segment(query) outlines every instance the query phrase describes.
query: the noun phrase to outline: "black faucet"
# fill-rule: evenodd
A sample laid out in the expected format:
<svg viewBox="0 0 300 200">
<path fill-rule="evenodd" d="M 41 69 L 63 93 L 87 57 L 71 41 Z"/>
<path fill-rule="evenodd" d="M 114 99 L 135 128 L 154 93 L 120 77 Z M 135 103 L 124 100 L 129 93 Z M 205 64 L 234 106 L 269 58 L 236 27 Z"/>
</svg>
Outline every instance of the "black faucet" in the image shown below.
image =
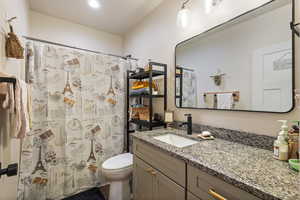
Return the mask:
<svg viewBox="0 0 300 200">
<path fill-rule="evenodd" d="M 188 135 L 192 135 L 192 115 L 190 114 L 186 114 L 183 116 L 187 116 L 187 122 L 186 122 L 181 125 L 187 125 L 187 133 Z"/>
</svg>

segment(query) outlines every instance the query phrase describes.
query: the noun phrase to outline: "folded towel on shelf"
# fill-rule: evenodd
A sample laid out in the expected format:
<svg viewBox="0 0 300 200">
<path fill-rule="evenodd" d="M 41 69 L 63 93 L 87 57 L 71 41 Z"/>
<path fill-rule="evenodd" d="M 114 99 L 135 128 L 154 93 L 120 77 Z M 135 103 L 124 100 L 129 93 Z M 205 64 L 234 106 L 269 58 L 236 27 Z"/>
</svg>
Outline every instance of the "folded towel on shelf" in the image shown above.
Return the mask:
<svg viewBox="0 0 300 200">
<path fill-rule="evenodd" d="M 151 92 L 149 92 L 149 88 L 143 88 L 139 89 L 133 90 L 130 91 L 130 95 L 147 95 Z"/>
<path fill-rule="evenodd" d="M 220 94 L 217 94 L 217 108 L 220 109 L 233 109 L 234 107 L 234 102 L 233 93 L 224 93 Z"/>
</svg>

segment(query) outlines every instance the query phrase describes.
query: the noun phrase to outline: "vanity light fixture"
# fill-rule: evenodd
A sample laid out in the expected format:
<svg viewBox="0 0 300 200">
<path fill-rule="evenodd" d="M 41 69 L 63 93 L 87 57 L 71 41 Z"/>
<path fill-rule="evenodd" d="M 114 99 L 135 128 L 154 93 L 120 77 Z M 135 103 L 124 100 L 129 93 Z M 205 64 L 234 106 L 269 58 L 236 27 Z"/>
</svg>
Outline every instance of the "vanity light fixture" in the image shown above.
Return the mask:
<svg viewBox="0 0 300 200">
<path fill-rule="evenodd" d="M 185 28 L 189 25 L 190 15 L 190 10 L 186 8 L 186 4 L 189 3 L 190 0 L 185 0 L 182 5 L 180 11 L 178 12 L 177 19 L 177 25 L 181 28 Z"/>
<path fill-rule="evenodd" d="M 91 8 L 98 9 L 102 6 L 101 5 L 99 1 L 100 0 L 88 0 L 88 3 Z"/>
</svg>

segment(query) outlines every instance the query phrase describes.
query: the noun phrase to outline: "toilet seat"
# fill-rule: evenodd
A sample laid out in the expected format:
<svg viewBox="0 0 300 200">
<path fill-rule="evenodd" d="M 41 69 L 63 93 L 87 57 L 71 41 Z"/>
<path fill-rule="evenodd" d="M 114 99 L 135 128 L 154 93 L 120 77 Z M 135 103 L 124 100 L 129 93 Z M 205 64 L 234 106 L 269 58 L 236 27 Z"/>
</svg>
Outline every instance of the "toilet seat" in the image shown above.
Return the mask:
<svg viewBox="0 0 300 200">
<path fill-rule="evenodd" d="M 124 153 L 110 158 L 104 162 L 103 161 L 102 167 L 104 170 L 108 170 L 117 171 L 119 170 L 131 168 L 133 164 L 133 155 L 129 153 Z"/>
<path fill-rule="evenodd" d="M 103 162 L 102 167 L 102 173 L 107 181 L 110 183 L 109 200 L 130 200 L 130 186 L 129 182 L 131 175 L 132 177 L 133 165 L 133 155 L 129 153 L 125 153 L 113 157 Z"/>
</svg>

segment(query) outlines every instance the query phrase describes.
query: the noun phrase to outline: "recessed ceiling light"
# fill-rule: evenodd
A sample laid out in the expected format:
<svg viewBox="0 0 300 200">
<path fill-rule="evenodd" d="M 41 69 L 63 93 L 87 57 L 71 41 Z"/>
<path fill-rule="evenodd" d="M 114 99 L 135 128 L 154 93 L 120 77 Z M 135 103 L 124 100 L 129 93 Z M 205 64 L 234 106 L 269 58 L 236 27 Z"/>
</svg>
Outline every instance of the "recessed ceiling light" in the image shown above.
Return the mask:
<svg viewBox="0 0 300 200">
<path fill-rule="evenodd" d="M 89 6 L 95 9 L 97 9 L 101 7 L 101 5 L 99 1 L 100 0 L 88 0 L 88 2 Z"/>
</svg>

